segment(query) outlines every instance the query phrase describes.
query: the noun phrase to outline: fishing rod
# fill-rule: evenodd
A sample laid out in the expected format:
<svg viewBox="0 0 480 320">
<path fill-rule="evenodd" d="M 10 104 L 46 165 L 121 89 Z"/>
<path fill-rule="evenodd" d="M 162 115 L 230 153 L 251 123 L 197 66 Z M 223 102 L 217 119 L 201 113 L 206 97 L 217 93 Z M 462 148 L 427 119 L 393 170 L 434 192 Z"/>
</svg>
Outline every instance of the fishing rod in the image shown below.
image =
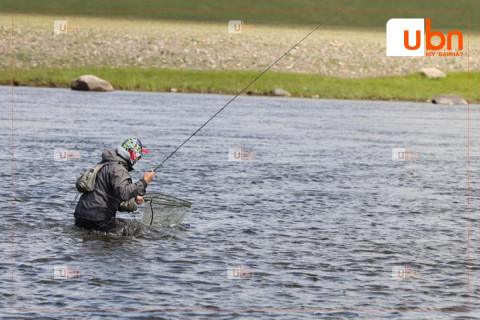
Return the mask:
<svg viewBox="0 0 480 320">
<path fill-rule="evenodd" d="M 301 40 L 298 42 L 287 51 L 283 55 L 278 58 L 272 63 L 262 72 L 255 78 L 249 83 L 240 91 L 212 116 L 194 132 L 181 144 L 166 157 L 153 171 L 156 172 L 159 167 L 160 167 L 174 154 L 204 127 L 214 118 L 220 113 L 229 105 L 240 95 L 254 83 L 270 69 L 290 52 L 303 41 L 321 26 L 318 26 L 314 29 Z"/>
<path fill-rule="evenodd" d="M 204 127 L 214 118 L 220 113 L 229 105 L 240 95 L 268 71 L 289 53 L 312 34 L 320 28 L 323 24 L 320 24 L 311 31 L 304 37 L 301 40 L 294 44 L 291 48 L 278 58 L 256 77 L 241 90 L 221 108 L 194 132 L 181 144 L 166 157 L 153 171 L 154 173 L 159 168 L 184 145 Z M 340 12 L 353 1 L 353 0 L 348 3 L 340 10 L 335 12 L 334 16 L 339 12 Z"/>
</svg>

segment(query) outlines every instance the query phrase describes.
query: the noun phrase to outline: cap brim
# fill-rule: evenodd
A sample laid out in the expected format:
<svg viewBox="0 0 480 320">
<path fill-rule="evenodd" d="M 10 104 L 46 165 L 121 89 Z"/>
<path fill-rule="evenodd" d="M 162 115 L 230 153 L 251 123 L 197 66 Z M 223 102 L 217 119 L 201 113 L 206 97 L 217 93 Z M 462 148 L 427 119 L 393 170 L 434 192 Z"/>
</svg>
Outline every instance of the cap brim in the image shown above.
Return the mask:
<svg viewBox="0 0 480 320">
<path fill-rule="evenodd" d="M 146 149 L 141 148 L 143 149 L 140 150 L 144 153 L 148 153 L 147 154 L 150 152 Z"/>
</svg>

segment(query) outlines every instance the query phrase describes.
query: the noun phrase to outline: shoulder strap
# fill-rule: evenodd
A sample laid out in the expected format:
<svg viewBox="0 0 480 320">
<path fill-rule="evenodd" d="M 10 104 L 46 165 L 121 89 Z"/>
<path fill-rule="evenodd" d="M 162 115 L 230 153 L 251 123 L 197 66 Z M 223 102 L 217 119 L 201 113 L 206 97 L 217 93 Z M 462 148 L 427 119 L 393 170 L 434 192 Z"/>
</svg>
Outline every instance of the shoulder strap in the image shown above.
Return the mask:
<svg viewBox="0 0 480 320">
<path fill-rule="evenodd" d="M 107 165 L 112 164 L 119 164 L 123 165 L 120 161 L 114 162 L 115 161 L 111 161 L 109 162 L 99 163 L 96 165 L 94 166 L 98 166 L 101 165 L 100 169 Z"/>
</svg>

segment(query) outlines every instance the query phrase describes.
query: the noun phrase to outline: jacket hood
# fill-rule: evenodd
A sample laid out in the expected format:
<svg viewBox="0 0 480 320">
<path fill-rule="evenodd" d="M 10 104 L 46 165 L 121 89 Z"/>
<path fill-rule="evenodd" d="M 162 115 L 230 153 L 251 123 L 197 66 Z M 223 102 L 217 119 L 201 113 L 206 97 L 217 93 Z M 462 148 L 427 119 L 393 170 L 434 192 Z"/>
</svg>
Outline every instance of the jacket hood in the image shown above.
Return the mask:
<svg viewBox="0 0 480 320">
<path fill-rule="evenodd" d="M 111 150 L 107 150 L 102 153 L 102 163 L 107 162 L 114 162 L 121 163 L 128 171 L 132 171 L 133 167 L 130 162 L 126 161 L 125 159 L 118 155 L 118 153 L 113 149 L 109 149 Z"/>
</svg>

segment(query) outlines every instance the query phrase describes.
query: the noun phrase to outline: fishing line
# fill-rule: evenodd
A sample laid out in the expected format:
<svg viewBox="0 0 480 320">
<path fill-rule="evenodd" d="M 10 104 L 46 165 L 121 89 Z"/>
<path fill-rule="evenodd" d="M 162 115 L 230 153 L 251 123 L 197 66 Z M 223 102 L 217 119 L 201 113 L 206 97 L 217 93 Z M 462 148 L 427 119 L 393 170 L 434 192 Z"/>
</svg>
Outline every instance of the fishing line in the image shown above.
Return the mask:
<svg viewBox="0 0 480 320">
<path fill-rule="evenodd" d="M 220 113 L 229 105 L 240 95 L 268 71 L 289 53 L 312 34 L 320 28 L 323 24 L 320 24 L 311 31 L 308 34 L 295 44 L 287 51 L 273 62 L 268 67 L 249 83 L 231 99 L 221 108 L 202 125 L 194 132 L 181 144 L 166 157 L 153 171 L 155 172 L 160 167 L 184 145 L 204 127 L 214 118 Z M 332 17 L 343 10 L 347 6 L 354 0 L 352 0 L 346 4 L 343 8 L 336 12 Z"/>
</svg>

